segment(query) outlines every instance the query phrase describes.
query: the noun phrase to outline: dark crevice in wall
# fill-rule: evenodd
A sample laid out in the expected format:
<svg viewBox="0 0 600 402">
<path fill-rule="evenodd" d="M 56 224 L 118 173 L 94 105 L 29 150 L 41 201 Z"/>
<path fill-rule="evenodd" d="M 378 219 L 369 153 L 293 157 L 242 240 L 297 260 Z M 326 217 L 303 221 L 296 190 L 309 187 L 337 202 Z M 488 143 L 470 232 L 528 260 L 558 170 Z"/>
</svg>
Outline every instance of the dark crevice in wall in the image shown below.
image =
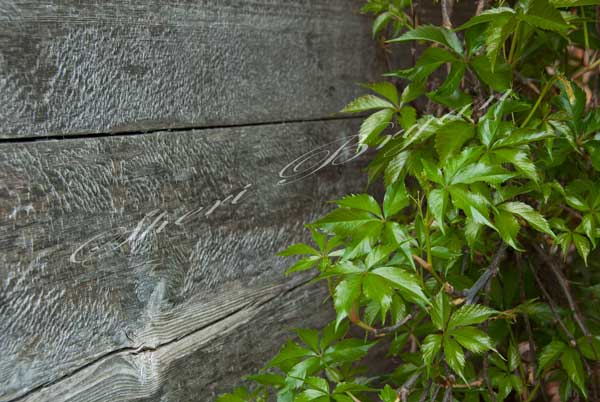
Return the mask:
<svg viewBox="0 0 600 402">
<path fill-rule="evenodd" d="M 70 140 L 102 138 L 110 137 L 112 138 L 134 136 L 151 134 L 165 132 L 175 133 L 179 132 L 198 131 L 218 129 L 234 128 L 260 126 L 317 122 L 355 119 L 361 115 L 356 116 L 337 116 L 320 118 L 273 121 L 253 123 L 223 125 L 203 126 L 189 126 L 174 128 L 158 128 L 149 130 L 139 131 L 109 132 L 85 134 L 61 135 L 55 135 L 28 137 L 6 138 L 0 138 L 0 144 L 30 143 L 34 142 L 43 141 Z"/>
</svg>

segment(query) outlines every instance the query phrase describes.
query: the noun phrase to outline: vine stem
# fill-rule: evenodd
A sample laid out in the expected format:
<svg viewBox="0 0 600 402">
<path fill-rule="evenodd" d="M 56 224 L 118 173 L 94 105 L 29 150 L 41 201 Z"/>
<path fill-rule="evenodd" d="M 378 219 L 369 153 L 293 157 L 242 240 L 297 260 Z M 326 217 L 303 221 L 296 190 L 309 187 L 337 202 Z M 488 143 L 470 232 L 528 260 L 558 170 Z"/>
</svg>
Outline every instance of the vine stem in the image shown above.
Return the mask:
<svg viewBox="0 0 600 402">
<path fill-rule="evenodd" d="M 492 259 L 491 263 L 488 267 L 471 288 L 467 289 L 465 292 L 466 299 L 465 303 L 466 305 L 475 303 L 477 300 L 477 293 L 486 286 L 488 282 L 497 274 L 499 266 L 502 261 L 506 255 L 507 245 L 503 242 Z"/>
<path fill-rule="evenodd" d="M 541 103 L 541 102 L 553 84 L 556 79 L 556 77 L 552 77 L 546 84 L 542 90 L 532 109 L 524 121 L 521 125 L 521 128 L 525 127 L 529 122 L 535 113 Z"/>
<path fill-rule="evenodd" d="M 518 37 L 520 25 L 520 21 L 518 21 L 514 32 L 509 53 L 508 62 L 510 64 L 512 64 L 514 60 L 514 56 L 516 49 L 516 45 Z"/>
</svg>

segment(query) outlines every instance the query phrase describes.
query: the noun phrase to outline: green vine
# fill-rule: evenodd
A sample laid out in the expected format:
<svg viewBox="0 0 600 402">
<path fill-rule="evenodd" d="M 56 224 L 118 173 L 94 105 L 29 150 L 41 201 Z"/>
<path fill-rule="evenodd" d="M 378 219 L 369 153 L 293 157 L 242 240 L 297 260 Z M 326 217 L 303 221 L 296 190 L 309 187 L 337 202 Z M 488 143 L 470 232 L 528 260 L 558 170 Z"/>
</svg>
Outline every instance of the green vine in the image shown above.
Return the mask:
<svg viewBox="0 0 600 402">
<path fill-rule="evenodd" d="M 374 15 L 373 36 L 390 52 L 408 42 L 418 55 L 412 68 L 388 71 L 386 81 L 365 86 L 373 92 L 352 101 L 342 113 L 368 113 L 359 131 L 360 142 L 377 150 L 368 168 L 369 183 L 384 182 L 383 194 L 352 194 L 336 201 L 337 208 L 309 226 L 314 245 L 295 244 L 280 253 L 281 257 L 301 256 L 287 273 L 314 270 L 317 280 L 327 280 L 337 319 L 321 330 L 298 329 L 298 340 L 288 342 L 260 373 L 248 377 L 255 385 L 220 396 L 219 402 L 276 401 L 280 402 L 521 401 L 600 401 L 600 275 L 596 247 L 600 234 L 600 111 L 598 104 L 600 40 L 596 14 L 599 0 L 531 0 L 487 6 L 484 0 L 477 5 L 478 14 L 452 30 L 452 0 L 441 0 L 445 26 L 420 25 L 415 15 L 419 8 L 409 0 L 368 0 L 362 11 Z M 380 373 L 376 363 L 388 358 L 396 364 L 393 371 Z"/>
</svg>

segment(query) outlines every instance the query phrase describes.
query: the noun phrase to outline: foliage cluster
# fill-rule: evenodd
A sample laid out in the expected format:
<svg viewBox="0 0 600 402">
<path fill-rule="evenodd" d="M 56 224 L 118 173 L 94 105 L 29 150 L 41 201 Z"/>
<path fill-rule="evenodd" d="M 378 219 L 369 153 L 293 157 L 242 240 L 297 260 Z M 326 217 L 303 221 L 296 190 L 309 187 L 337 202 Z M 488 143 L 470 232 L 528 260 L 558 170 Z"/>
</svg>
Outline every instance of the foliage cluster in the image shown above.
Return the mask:
<svg viewBox="0 0 600 402">
<path fill-rule="evenodd" d="M 288 342 L 261 373 L 248 377 L 258 384 L 251 391 L 241 388 L 220 397 L 219 402 L 267 401 L 274 397 L 278 402 L 454 401 L 535 401 L 600 400 L 600 276 L 594 254 L 600 235 L 600 111 L 598 104 L 600 41 L 597 19 L 599 0 L 519 0 L 515 4 L 479 2 L 476 14 L 461 26 L 453 27 L 451 0 L 441 0 L 444 25 L 419 25 L 412 0 L 368 0 L 362 11 L 374 15 L 373 34 L 389 53 L 399 48 L 397 43 L 408 43 L 416 57 L 411 68 L 389 71 L 386 81 L 365 86 L 372 92 L 352 101 L 342 112 L 368 114 L 360 129 L 360 142 L 377 150 L 368 168 L 368 183 L 382 180 L 386 189 L 381 201 L 371 194 L 351 194 L 337 201 L 337 209 L 309 225 L 314 245 L 294 244 L 280 254 L 284 256 L 302 256 L 287 272 L 312 270 L 328 284 L 337 319 L 321 330 L 297 329 L 297 340 Z M 396 362 L 394 371 L 376 374 L 359 365 L 367 360 L 376 342 L 386 347 L 386 358 Z"/>
</svg>

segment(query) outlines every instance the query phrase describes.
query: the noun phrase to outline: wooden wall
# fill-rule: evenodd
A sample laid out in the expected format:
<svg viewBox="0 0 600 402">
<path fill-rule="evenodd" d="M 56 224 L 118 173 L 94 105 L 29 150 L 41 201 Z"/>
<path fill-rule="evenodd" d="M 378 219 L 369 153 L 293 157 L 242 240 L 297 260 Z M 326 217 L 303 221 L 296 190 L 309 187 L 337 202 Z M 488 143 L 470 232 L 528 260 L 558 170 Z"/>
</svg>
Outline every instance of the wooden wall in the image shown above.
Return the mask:
<svg viewBox="0 0 600 402">
<path fill-rule="evenodd" d="M 352 141 L 361 119 L 331 117 L 346 103 L 363 91 L 354 83 L 376 80 L 384 65 L 370 35 L 370 19 L 359 14 L 360 0 L 0 0 L 0 402 L 121 401 L 169 402 L 210 401 L 268 360 L 295 326 L 319 326 L 332 317 L 321 286 L 307 285 L 307 276 L 285 277 L 282 273 L 290 262 L 273 255 L 290 243 L 305 239 L 303 225 L 330 208 L 326 201 L 364 188 L 363 159 L 354 159 Z M 312 159 L 297 159 L 308 152 Z"/>
<path fill-rule="evenodd" d="M 353 159 L 353 146 L 342 146 L 356 134 L 360 120 L 332 118 L 342 106 L 362 91 L 355 83 L 375 80 L 382 67 L 369 33 L 370 20 L 357 12 L 361 2 L 345 0 L 53 0 L 39 1 L 1 0 L 0 13 L 0 402 L 212 401 L 266 361 L 298 325 L 322 325 L 331 315 L 322 286 L 307 285 L 307 276 L 283 276 L 289 262 L 273 254 L 306 236 L 303 225 L 329 209 L 327 201 L 365 186 L 360 161 Z M 314 168 L 318 171 L 302 180 L 292 169 L 300 163 L 299 156 L 316 151 L 299 169 Z M 319 169 L 318 159 L 325 162 L 327 154 L 334 159 Z"/>
</svg>

